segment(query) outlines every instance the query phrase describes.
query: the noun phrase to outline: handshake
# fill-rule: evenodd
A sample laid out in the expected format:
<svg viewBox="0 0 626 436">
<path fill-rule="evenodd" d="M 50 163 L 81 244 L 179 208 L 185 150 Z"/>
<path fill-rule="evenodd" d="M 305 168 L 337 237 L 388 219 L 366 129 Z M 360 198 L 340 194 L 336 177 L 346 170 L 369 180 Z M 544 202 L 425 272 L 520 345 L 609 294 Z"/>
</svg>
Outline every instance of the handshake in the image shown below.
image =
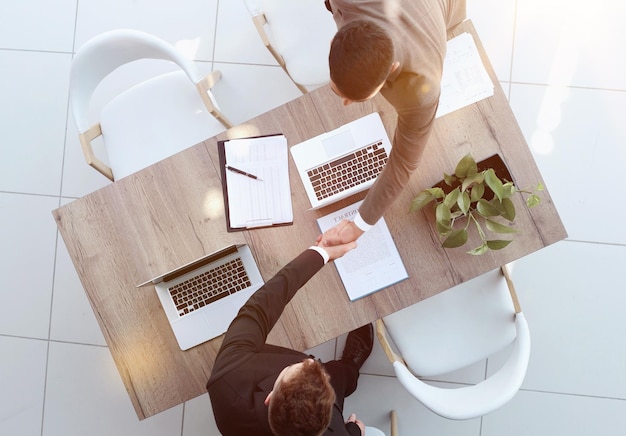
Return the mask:
<svg viewBox="0 0 626 436">
<path fill-rule="evenodd" d="M 356 248 L 356 240 L 364 233 L 352 221 L 346 220 L 342 220 L 338 225 L 319 235 L 316 241 L 316 245 L 322 248 L 328 253 L 330 260 L 333 260 L 341 257 L 349 251 Z"/>
</svg>

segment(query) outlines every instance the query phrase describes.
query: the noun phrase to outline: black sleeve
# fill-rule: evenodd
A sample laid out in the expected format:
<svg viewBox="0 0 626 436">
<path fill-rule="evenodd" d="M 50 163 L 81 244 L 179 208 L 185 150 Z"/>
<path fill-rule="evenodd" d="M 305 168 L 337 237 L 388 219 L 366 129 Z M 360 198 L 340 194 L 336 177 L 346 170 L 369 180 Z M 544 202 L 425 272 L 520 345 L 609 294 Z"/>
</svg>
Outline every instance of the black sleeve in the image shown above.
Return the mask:
<svg viewBox="0 0 626 436">
<path fill-rule="evenodd" d="M 313 250 L 307 249 L 283 268 L 249 298 L 229 327 L 219 352 L 209 381 L 220 377 L 221 370 L 225 368 L 233 368 L 238 362 L 246 359 L 252 354 L 261 350 L 269 333 L 278 320 L 285 307 L 301 287 L 316 273 L 322 268 L 324 262 L 320 254 Z"/>
<path fill-rule="evenodd" d="M 350 436 L 360 436 L 362 435 L 361 430 L 357 424 L 353 422 L 349 422 L 347 423 L 346 424 L 346 430 Z"/>
</svg>

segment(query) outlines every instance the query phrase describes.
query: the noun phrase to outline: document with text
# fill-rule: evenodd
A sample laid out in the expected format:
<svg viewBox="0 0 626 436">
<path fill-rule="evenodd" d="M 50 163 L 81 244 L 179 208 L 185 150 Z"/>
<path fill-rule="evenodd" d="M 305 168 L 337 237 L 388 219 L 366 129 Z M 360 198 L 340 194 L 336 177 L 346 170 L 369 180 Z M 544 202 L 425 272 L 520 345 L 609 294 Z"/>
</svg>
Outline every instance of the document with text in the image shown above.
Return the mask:
<svg viewBox="0 0 626 436">
<path fill-rule="evenodd" d="M 436 114 L 437 118 L 494 95 L 494 86 L 484 66 L 472 35 L 468 33 L 463 33 L 447 42 L 447 49 L 443 67 L 439 105 Z"/>
<path fill-rule="evenodd" d="M 271 226 L 293 224 L 293 215 L 288 167 L 288 147 L 286 137 L 280 134 L 260 137 L 226 140 L 218 143 L 226 209 L 228 231 Z"/>
<path fill-rule="evenodd" d="M 350 300 L 353 301 L 390 286 L 407 278 L 407 273 L 385 221 L 382 217 L 375 225 L 358 239 L 356 248 L 334 262 Z M 362 201 L 317 219 L 318 224 L 322 232 L 334 227 L 343 219 L 353 220 Z"/>
</svg>

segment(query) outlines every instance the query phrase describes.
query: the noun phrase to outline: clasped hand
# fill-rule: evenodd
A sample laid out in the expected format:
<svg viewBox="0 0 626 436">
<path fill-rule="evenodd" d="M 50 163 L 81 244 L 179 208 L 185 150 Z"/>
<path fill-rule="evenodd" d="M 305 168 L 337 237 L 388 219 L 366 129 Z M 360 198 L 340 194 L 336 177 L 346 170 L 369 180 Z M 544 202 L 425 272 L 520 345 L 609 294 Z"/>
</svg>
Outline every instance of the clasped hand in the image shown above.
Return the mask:
<svg viewBox="0 0 626 436">
<path fill-rule="evenodd" d="M 345 244 L 349 244 L 354 243 L 353 249 L 356 247 L 356 241 L 364 232 L 356 226 L 353 221 L 346 220 L 342 220 L 339 224 L 323 233 L 317 237 L 316 244 L 327 250 L 334 246 L 341 246 Z"/>
</svg>

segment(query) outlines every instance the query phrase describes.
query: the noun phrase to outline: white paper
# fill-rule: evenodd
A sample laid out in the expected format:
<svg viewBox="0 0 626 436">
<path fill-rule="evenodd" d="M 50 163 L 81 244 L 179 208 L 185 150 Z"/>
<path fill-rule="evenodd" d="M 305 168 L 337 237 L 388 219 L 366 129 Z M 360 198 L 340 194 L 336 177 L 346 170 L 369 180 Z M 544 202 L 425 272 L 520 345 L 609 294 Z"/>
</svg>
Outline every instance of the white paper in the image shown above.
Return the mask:
<svg viewBox="0 0 626 436">
<path fill-rule="evenodd" d="M 341 278 L 349 298 L 353 301 L 394 284 L 409 277 L 385 221 L 382 217 L 375 225 L 357 240 L 357 248 L 349 252 L 341 258 L 335 260 L 334 263 Z M 343 219 L 351 220 L 355 215 L 362 201 L 320 218 L 317 221 L 322 232 L 334 227 Z"/>
<path fill-rule="evenodd" d="M 468 33 L 464 33 L 448 41 L 446 55 L 444 61 L 441 85 L 441 94 L 437 111 L 436 117 L 442 116 L 486 98 L 494 95 L 494 86 L 484 66 L 472 35 Z"/>
<path fill-rule="evenodd" d="M 260 179 L 255 179 L 226 169 L 226 183 L 228 191 L 229 214 L 231 228 L 251 228 L 293 222 L 293 214 L 288 169 L 288 148 L 286 138 L 282 135 L 254 138 L 246 138 L 229 140 L 224 144 L 226 164 L 256 176 Z"/>
</svg>

